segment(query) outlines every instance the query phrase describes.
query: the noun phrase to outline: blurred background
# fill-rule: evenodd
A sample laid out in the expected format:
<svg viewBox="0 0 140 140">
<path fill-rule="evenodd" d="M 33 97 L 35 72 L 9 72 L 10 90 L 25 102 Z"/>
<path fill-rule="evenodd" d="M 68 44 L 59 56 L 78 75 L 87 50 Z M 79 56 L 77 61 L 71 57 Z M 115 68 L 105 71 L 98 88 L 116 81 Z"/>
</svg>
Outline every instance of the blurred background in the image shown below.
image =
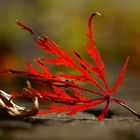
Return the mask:
<svg viewBox="0 0 140 140">
<path fill-rule="evenodd" d="M 97 47 L 100 51 L 103 58 L 105 62 L 107 71 L 107 76 L 112 86 L 127 56 L 130 56 L 130 60 L 128 68 L 125 79 L 125 83 L 122 87 L 125 92 L 130 92 L 130 95 L 133 95 L 134 99 L 139 99 L 135 95 L 140 91 L 139 87 L 140 73 L 140 7 L 140 0 L 107 0 L 109 1 L 101 0 L 58 0 L 60 1 L 52 0 L 0 0 L 0 69 L 7 69 L 26 70 L 24 63 L 25 59 L 26 60 L 33 64 L 33 59 L 42 56 L 46 55 L 41 49 L 35 46 L 32 36 L 28 33 L 22 30 L 16 25 L 15 20 L 17 19 L 22 22 L 31 27 L 36 33 L 41 34 L 45 34 L 55 41 L 59 46 L 68 50 L 71 52 L 71 49 L 74 48 L 79 51 L 82 56 L 88 59 L 90 59 L 85 52 L 83 45 L 87 41 L 86 37 L 87 29 L 87 21 L 92 12 L 99 11 L 103 16 L 101 17 L 97 16 L 93 23 L 94 33 L 94 37 L 97 43 Z M 20 87 L 20 88 L 25 86 L 24 78 L 16 76 L 11 76 L 0 74 L 0 89 L 2 89 L 9 92 Z M 57 69 L 53 67 L 50 67 L 50 70 L 58 72 L 63 69 Z M 134 90 L 138 90 L 135 93 Z M 127 98 L 127 94 L 124 96 Z"/>
</svg>

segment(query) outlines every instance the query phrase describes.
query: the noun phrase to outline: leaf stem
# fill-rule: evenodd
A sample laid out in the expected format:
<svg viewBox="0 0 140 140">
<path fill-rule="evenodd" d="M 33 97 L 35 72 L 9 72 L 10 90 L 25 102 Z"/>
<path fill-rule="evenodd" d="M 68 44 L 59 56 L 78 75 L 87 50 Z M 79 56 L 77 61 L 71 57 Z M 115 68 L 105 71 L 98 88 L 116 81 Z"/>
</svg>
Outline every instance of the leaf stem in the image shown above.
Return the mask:
<svg viewBox="0 0 140 140">
<path fill-rule="evenodd" d="M 140 114 L 139 114 L 134 110 L 123 102 L 122 101 L 111 97 L 110 99 L 114 101 L 122 106 L 128 110 L 133 114 L 139 118 L 140 120 Z"/>
<path fill-rule="evenodd" d="M 76 84 L 69 84 L 71 83 L 67 84 L 68 86 L 80 89 L 86 91 L 96 94 L 101 96 L 106 97 L 105 94 L 102 94 L 96 91 L 91 89 L 85 88 Z M 52 85 L 59 86 L 63 86 L 63 87 L 67 85 L 62 85 L 54 84 L 50 84 Z M 65 82 L 64 81 L 64 83 L 65 83 Z"/>
<path fill-rule="evenodd" d="M 57 79 L 56 81 L 56 79 L 49 82 L 48 83 L 46 79 L 40 79 L 32 77 L 33 78 L 29 77 L 31 79 L 35 80 L 37 83 L 38 81 L 44 83 L 44 84 L 48 84 L 61 87 L 72 87 L 80 89 L 88 92 L 93 93 L 97 95 L 99 95 L 103 97 L 106 97 L 106 95 L 94 90 L 86 88 L 83 87 L 74 83 L 72 83 L 68 81 L 66 82 L 67 81 L 62 81 L 59 79 L 60 80 Z"/>
</svg>

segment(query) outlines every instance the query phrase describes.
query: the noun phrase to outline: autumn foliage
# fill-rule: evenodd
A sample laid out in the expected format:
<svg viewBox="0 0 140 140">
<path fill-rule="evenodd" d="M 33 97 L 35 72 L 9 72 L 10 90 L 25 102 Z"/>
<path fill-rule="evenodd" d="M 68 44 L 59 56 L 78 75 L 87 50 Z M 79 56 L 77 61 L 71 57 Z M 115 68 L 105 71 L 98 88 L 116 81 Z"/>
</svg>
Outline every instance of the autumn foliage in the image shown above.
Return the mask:
<svg viewBox="0 0 140 140">
<path fill-rule="evenodd" d="M 27 96 L 31 96 L 31 94 L 27 94 L 30 92 L 32 95 L 42 99 L 46 101 L 50 101 L 55 102 L 48 108 L 39 111 L 39 114 L 46 114 L 54 112 L 58 113 L 67 112 L 67 115 L 73 115 L 79 111 L 83 111 L 89 108 L 94 108 L 101 104 L 105 102 L 106 104 L 102 112 L 98 117 L 98 120 L 102 120 L 108 112 L 110 101 L 113 101 L 121 105 L 130 111 L 138 117 L 140 116 L 133 110 L 120 100 L 112 97 L 113 94 L 117 92 L 118 87 L 122 84 L 124 76 L 128 62 L 129 56 L 126 60 L 118 77 L 118 78 L 113 87 L 110 88 L 105 74 L 105 66 L 100 54 L 96 46 L 95 40 L 92 38 L 93 32 L 92 25 L 92 21 L 95 15 L 101 15 L 97 12 L 98 13 L 93 13 L 90 17 L 88 21 L 88 29 L 87 38 L 89 43 L 84 45 L 87 55 L 90 55 L 94 63 L 90 63 L 81 57 L 79 53 L 73 48 L 72 50 L 74 54 L 75 58 L 72 57 L 69 52 L 65 49 L 60 48 L 53 40 L 46 36 L 41 37 L 37 38 L 33 30 L 17 20 L 17 23 L 20 27 L 29 32 L 33 35 L 35 43 L 38 46 L 46 52 L 51 54 L 55 57 L 51 58 L 40 58 L 35 60 L 36 65 L 40 68 L 41 72 L 33 67 L 33 66 L 26 61 L 26 66 L 28 69 L 28 71 L 4 70 L 0 72 L 6 73 L 19 74 L 24 75 L 35 82 L 45 87 L 48 85 L 53 89 L 51 91 L 46 89 L 41 90 L 33 88 L 28 88 L 22 93 L 13 93 L 13 97 L 20 96 L 24 97 Z M 77 75 L 66 73 L 61 73 L 57 74 L 53 73 L 47 68 L 46 64 L 58 65 L 62 65 L 68 67 L 77 71 Z M 84 83 L 87 82 L 92 84 L 98 88 L 90 89 L 83 86 L 85 84 L 78 84 L 80 83 Z M 90 98 L 85 96 L 84 91 L 88 92 L 88 94 L 92 94 L 97 96 Z M 71 89 L 72 94 L 68 93 L 66 89 Z"/>
</svg>

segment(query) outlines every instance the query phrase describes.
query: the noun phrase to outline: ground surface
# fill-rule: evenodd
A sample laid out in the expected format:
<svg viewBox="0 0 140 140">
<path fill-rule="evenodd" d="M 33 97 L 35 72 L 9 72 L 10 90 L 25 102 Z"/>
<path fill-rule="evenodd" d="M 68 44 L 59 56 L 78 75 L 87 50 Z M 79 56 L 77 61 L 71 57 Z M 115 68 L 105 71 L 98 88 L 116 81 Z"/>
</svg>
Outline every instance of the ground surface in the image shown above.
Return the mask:
<svg viewBox="0 0 140 140">
<path fill-rule="evenodd" d="M 117 116 L 111 119 L 106 119 L 102 122 L 98 122 L 95 118 L 91 117 L 76 118 L 72 119 L 58 117 L 58 118 L 47 119 L 41 118 L 43 119 L 36 119 L 25 121 L 9 120 L 1 121 L 0 124 L 1 129 L 0 132 L 0 140 L 9 140 L 7 139 L 16 140 L 27 140 L 25 139 L 36 140 L 42 139 L 45 140 L 47 139 L 52 140 L 66 140 L 70 139 L 77 140 L 88 140 L 92 139 L 97 140 L 95 139 L 101 140 L 99 139 L 110 140 L 140 140 L 140 132 L 139 134 L 140 126 L 140 121 L 137 119 L 133 117 L 117 117 Z"/>
</svg>

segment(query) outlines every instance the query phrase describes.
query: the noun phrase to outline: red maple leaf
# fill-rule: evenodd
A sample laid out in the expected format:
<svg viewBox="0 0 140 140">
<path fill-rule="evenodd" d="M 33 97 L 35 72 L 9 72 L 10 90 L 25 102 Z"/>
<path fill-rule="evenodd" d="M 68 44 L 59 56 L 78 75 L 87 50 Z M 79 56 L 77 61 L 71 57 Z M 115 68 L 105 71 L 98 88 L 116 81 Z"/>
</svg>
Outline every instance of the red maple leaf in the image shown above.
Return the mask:
<svg viewBox="0 0 140 140">
<path fill-rule="evenodd" d="M 95 40 L 92 38 L 93 33 L 92 26 L 91 26 L 93 18 L 97 15 L 101 15 L 97 12 L 91 15 L 88 21 L 88 29 L 87 38 L 89 42 L 89 45 L 85 44 L 85 48 L 88 55 L 90 55 L 94 62 L 94 65 L 90 63 L 83 59 L 77 51 L 73 49 L 73 52 L 75 55 L 76 60 L 72 57 L 66 49 L 62 49 L 53 41 L 49 37 L 45 36 L 39 38 L 36 38 L 35 34 L 32 29 L 31 29 L 22 23 L 18 21 L 17 22 L 18 25 L 29 32 L 34 36 L 36 45 L 40 47 L 48 53 L 52 54 L 55 57 L 51 59 L 47 58 L 40 58 L 34 61 L 41 70 L 41 72 L 36 69 L 31 65 L 27 61 L 26 66 L 29 70 L 29 71 L 4 70 L 0 72 L 7 73 L 26 75 L 29 79 L 33 79 L 37 83 L 41 84 L 45 87 L 48 83 L 52 87 L 53 91 L 42 90 L 38 90 L 33 88 L 28 90 L 33 93 L 33 95 L 44 100 L 48 101 L 52 101 L 59 104 L 53 105 L 48 109 L 40 111 L 39 114 L 45 114 L 54 112 L 59 113 L 63 112 L 68 111 L 67 115 L 73 115 L 79 111 L 83 111 L 87 109 L 92 107 L 96 107 L 102 103 L 106 102 L 105 107 L 102 112 L 97 119 L 102 120 L 108 112 L 110 101 L 114 101 L 127 109 L 140 118 L 140 115 L 133 110 L 120 100 L 112 97 L 113 94 L 116 93 L 117 88 L 122 84 L 124 75 L 125 73 L 129 58 L 127 58 L 121 71 L 116 82 L 112 88 L 109 87 L 105 74 L 105 67 L 104 63 L 96 46 Z M 74 69 L 80 74 L 78 75 L 69 74 L 65 73 L 57 74 L 50 72 L 46 66 L 45 67 L 45 63 L 55 65 L 62 65 Z M 79 86 L 79 82 L 84 82 L 82 83 L 88 82 L 96 86 L 99 90 L 97 91 L 93 89 L 86 88 L 80 85 Z M 82 91 L 85 91 L 92 94 L 95 94 L 99 97 L 89 98 L 85 97 Z M 73 94 L 68 94 L 65 90 L 65 88 L 70 88 Z M 18 94 L 14 94 L 13 96 L 18 96 Z M 99 83 L 100 80 L 103 84 Z M 25 95 L 23 94 L 22 98 Z"/>
</svg>

